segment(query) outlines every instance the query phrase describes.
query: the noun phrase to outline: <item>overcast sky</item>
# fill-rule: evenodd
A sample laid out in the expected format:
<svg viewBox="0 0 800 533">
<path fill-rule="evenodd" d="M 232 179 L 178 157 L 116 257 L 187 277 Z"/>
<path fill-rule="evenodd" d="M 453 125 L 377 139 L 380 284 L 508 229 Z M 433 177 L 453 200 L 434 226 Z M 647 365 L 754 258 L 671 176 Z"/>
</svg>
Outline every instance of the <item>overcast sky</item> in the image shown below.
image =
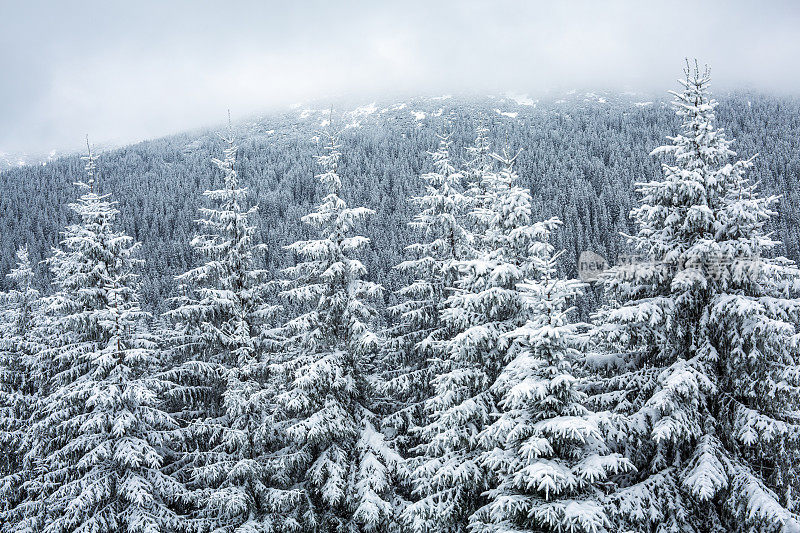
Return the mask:
<svg viewBox="0 0 800 533">
<path fill-rule="evenodd" d="M 370 99 L 391 92 L 420 93 L 511 90 L 536 94 L 546 89 L 584 88 L 659 91 L 674 88 L 684 56 L 692 56 L 711 64 L 716 87 L 800 93 L 800 1 L 557 1 L 306 1 L 70 1 L 0 0 L 0 152 L 77 148 L 86 132 L 97 142 L 128 142 L 221 122 L 229 107 L 238 116 L 306 100 L 349 95 Z"/>
</svg>

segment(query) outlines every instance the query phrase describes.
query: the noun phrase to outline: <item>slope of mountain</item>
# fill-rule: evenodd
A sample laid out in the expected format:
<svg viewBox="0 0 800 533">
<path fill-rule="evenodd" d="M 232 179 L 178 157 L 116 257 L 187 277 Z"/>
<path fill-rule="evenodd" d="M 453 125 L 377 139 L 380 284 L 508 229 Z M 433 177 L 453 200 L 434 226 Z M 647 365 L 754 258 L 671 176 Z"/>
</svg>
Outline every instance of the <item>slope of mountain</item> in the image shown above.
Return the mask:
<svg viewBox="0 0 800 533">
<path fill-rule="evenodd" d="M 0 172 L 18 167 L 29 166 L 44 165 L 56 159 L 67 155 L 56 150 L 52 150 L 48 152 L 6 152 L 0 151 Z"/>
<path fill-rule="evenodd" d="M 447 125 L 452 134 L 454 161 L 463 162 L 477 126 L 484 123 L 490 130 L 494 149 L 522 150 L 517 162 L 520 176 L 532 189 L 536 212 L 543 216 L 558 215 L 566 225 L 556 236 L 556 246 L 566 249 L 564 269 L 575 275 L 577 258 L 584 249 L 600 253 L 613 264 L 626 245 L 621 233 L 632 230 L 627 214 L 636 201 L 635 183 L 659 177 L 658 160 L 648 154 L 676 129 L 677 120 L 664 99 L 630 94 L 574 93 L 535 100 L 524 95 L 472 98 L 449 97 L 415 98 L 400 102 L 377 101 L 330 112 L 329 106 L 302 106 L 235 124 L 239 171 L 259 208 L 259 236 L 269 247 L 262 260 L 275 270 L 293 261 L 282 247 L 304 234 L 299 219 L 319 198 L 313 155 L 320 153 L 318 131 L 322 128 L 342 129 L 342 174 L 348 199 L 378 211 L 368 224 L 367 235 L 373 240 L 365 261 L 372 278 L 393 290 L 399 283 L 394 268 L 413 236 L 406 225 L 414 213 L 406 198 L 421 192 L 419 174 L 431 168 L 427 152 L 436 146 L 436 135 Z M 142 243 L 142 255 L 147 262 L 142 278 L 146 303 L 156 310 L 164 309 L 175 288 L 173 277 L 194 262 L 188 245 L 204 190 L 216 188 L 222 179 L 213 169 L 209 158 L 221 155 L 222 144 L 212 130 L 180 134 L 107 151 L 101 155 L 99 188 L 119 202 L 124 229 Z M 775 237 L 784 243 L 781 252 L 793 259 L 800 259 L 800 103 L 796 99 L 744 93 L 719 96 L 718 119 L 736 140 L 734 147 L 743 157 L 759 153 L 753 179 L 760 182 L 763 193 L 783 195 L 775 225 Z M 67 207 L 77 193 L 73 183 L 83 178 L 82 163 L 77 155 L 56 159 L 43 166 L 28 165 L 0 171 L 0 273 L 9 272 L 16 247 L 28 243 L 34 260 L 46 257 L 69 218 Z M 46 284 L 49 276 L 40 265 L 41 283 Z"/>
</svg>

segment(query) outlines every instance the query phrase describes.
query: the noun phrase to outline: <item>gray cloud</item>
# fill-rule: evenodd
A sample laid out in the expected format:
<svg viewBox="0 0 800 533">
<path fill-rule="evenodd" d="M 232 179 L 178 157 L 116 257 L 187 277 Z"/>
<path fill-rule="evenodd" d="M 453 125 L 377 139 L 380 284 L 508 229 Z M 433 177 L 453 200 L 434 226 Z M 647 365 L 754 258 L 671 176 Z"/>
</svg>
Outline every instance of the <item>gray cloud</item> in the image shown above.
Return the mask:
<svg viewBox="0 0 800 533">
<path fill-rule="evenodd" d="M 97 142 L 128 142 L 218 122 L 229 106 L 239 115 L 307 99 L 344 94 L 368 98 L 387 92 L 507 90 L 535 93 L 543 90 L 569 87 L 656 90 L 674 88 L 684 56 L 696 57 L 713 65 L 716 86 L 796 93 L 800 85 L 800 70 L 795 67 L 800 51 L 800 7 L 796 2 L 704 1 L 637 2 L 549 1 L 505 1 L 283 2 L 154 1 L 120 2 L 16 2 L 0 0 L 0 151 L 76 148 L 87 131 Z"/>
</svg>

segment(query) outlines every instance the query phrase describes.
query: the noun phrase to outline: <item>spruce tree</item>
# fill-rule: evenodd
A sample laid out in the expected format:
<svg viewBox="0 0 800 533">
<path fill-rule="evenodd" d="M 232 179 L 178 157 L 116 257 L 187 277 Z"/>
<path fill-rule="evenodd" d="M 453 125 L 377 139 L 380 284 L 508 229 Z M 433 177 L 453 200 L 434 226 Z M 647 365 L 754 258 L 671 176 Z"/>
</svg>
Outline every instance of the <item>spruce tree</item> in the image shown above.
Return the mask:
<svg viewBox="0 0 800 533">
<path fill-rule="evenodd" d="M 557 223 L 552 220 L 542 237 L 545 247 L 540 256 L 533 257 L 536 270 L 534 278 L 518 285 L 525 301 L 527 322 L 505 335 L 510 342 L 505 365 L 490 390 L 498 400 L 498 411 L 494 421 L 478 435 L 482 465 L 492 473 L 487 504 L 471 517 L 471 531 L 561 531 L 594 533 L 613 530 L 602 503 L 609 476 L 630 470 L 631 464 L 618 454 L 609 453 L 599 418 L 585 407 L 586 395 L 580 389 L 580 361 L 586 340 L 570 317 L 569 302 L 582 293 L 580 282 L 558 278 L 556 272 L 557 260 L 561 253 L 554 254 L 547 236 Z"/>
<path fill-rule="evenodd" d="M 396 292 L 401 302 L 388 309 L 399 323 L 389 332 L 390 338 L 384 347 L 385 355 L 382 362 L 386 370 L 384 389 L 394 402 L 385 422 L 399 432 L 398 444 L 404 452 L 415 440 L 408 431 L 422 422 L 422 404 L 432 393 L 430 384 L 433 359 L 441 359 L 440 349 L 449 334 L 439 318 L 458 275 L 457 262 L 467 258 L 471 238 L 464 226 L 470 200 L 462 193 L 463 177 L 451 163 L 450 154 L 451 141 L 449 135 L 439 135 L 438 149 L 430 154 L 434 170 L 421 176 L 425 183 L 425 193 L 410 200 L 421 209 L 410 223 L 424 241 L 408 245 L 406 252 L 412 256 L 395 267 L 412 280 Z"/>
<path fill-rule="evenodd" d="M 42 301 L 38 291 L 33 287 L 34 273 L 26 246 L 18 249 L 16 254 L 17 265 L 7 276 L 14 284 L 15 288 L 0 295 L 0 503 L 0 523 L 6 523 L 13 527 L 20 525 L 25 519 L 32 495 L 27 494 L 28 484 L 35 473 L 25 459 L 31 443 L 30 429 L 37 408 L 38 394 L 42 376 L 36 361 L 43 346 L 38 338 L 38 328 L 42 320 Z"/>
<path fill-rule="evenodd" d="M 183 439 L 185 453 L 174 466 L 175 474 L 194 490 L 192 526 L 200 531 L 229 532 L 260 531 L 271 503 L 270 486 L 275 475 L 268 460 L 275 443 L 272 415 L 276 381 L 268 370 L 277 340 L 270 325 L 277 307 L 266 302 L 271 290 L 267 271 L 255 267 L 258 252 L 264 247 L 255 243 L 254 217 L 258 208 L 247 207 L 248 189 L 242 186 L 235 167 L 237 148 L 229 128 L 223 159 L 211 159 L 224 176 L 224 187 L 203 193 L 212 206 L 201 208 L 200 231 L 191 241 L 192 247 L 206 262 L 177 277 L 183 294 L 177 300 L 177 307 L 165 315 L 175 323 L 170 335 L 175 367 L 165 374 L 175 384 L 170 391 L 170 398 L 184 424 Z"/>
<path fill-rule="evenodd" d="M 279 398 L 285 421 L 286 448 L 282 450 L 283 469 L 291 474 L 293 481 L 284 486 L 285 502 L 294 502 L 288 510 L 277 510 L 273 522 L 297 531 L 341 532 L 350 531 L 394 531 L 396 510 L 395 484 L 404 477 L 402 459 L 386 442 L 372 408 L 375 397 L 375 361 L 381 340 L 372 332 L 375 310 L 369 301 L 381 294 L 381 286 L 364 280 L 365 268 L 353 255 L 369 243 L 365 237 L 352 234 L 356 225 L 373 212 L 365 207 L 349 208 L 340 195 L 343 183 L 337 172 L 341 155 L 336 134 L 326 133 L 326 153 L 316 157 L 323 171 L 317 177 L 324 187 L 325 197 L 315 211 L 303 217 L 302 221 L 315 230 L 317 238 L 298 241 L 288 247 L 300 261 L 286 270 L 288 285 L 283 295 L 292 308 L 302 310 L 286 324 L 289 358 L 281 367 L 287 378 L 287 389 Z"/>
<path fill-rule="evenodd" d="M 753 160 L 727 162 L 734 154 L 722 130 L 714 126 L 716 101 L 710 98 L 708 70 L 687 67 L 682 92 L 675 94 L 675 107 L 683 122 L 679 134 L 653 153 L 671 155 L 675 163 L 662 165 L 664 178 L 638 184 L 642 202 L 630 213 L 640 229 L 631 239 L 642 258 L 611 270 L 604 284 L 611 304 L 598 314 L 598 335 L 622 362 L 598 399 L 628 416 L 622 439 L 624 449 L 641 472 L 613 501 L 623 522 L 644 531 L 773 531 L 796 524 L 796 476 L 790 473 L 797 458 L 798 422 L 797 324 L 800 308 L 794 298 L 800 279 L 795 265 L 785 259 L 766 257 L 776 244 L 765 231 L 776 197 L 760 198 L 745 176 Z"/>
<path fill-rule="evenodd" d="M 434 395 L 425 402 L 426 421 L 418 430 L 421 442 L 417 450 L 420 461 L 413 474 L 418 501 L 409 506 L 405 514 L 415 531 L 461 532 L 466 530 L 468 518 L 485 503 L 482 493 L 487 489 L 490 473 L 481 463 L 477 437 L 497 410 L 490 387 L 498 377 L 509 346 L 508 333 L 523 325 L 527 319 L 523 297 L 517 285 L 532 274 L 533 257 L 543 251 L 541 240 L 550 222 L 534 224 L 531 218 L 530 192 L 516 185 L 517 176 L 513 169 L 515 157 L 492 155 L 501 165 L 500 171 L 489 171 L 487 166 L 482 166 L 479 204 L 471 213 L 476 226 L 486 229 L 473 239 L 471 257 L 457 262 L 458 278 L 441 314 L 442 324 L 453 333 L 441 341 L 441 357 L 434 361 L 436 376 L 433 380 Z"/>
<path fill-rule="evenodd" d="M 463 173 L 466 184 L 465 196 L 472 212 L 487 206 L 494 200 L 487 194 L 487 186 L 486 177 L 494 174 L 496 160 L 492 156 L 491 146 L 488 128 L 484 125 L 485 117 L 481 117 L 481 122 L 475 130 L 475 138 L 472 145 L 466 147 L 467 159 L 463 169 Z M 466 227 L 470 231 L 470 235 L 478 236 L 483 234 L 486 230 L 486 220 L 476 216 L 469 216 Z M 481 243 L 476 243 L 473 236 L 469 244 L 474 248 L 479 247 Z"/>
<path fill-rule="evenodd" d="M 36 451 L 41 454 L 37 466 L 42 472 L 40 497 L 44 506 L 43 531 L 49 533 L 81 531 L 179 531 L 180 519 L 170 508 L 185 497 L 182 486 L 162 471 L 169 434 L 176 426 L 172 418 L 161 410 L 153 374 L 160 359 L 155 343 L 138 325 L 148 317 L 139 307 L 136 271 L 142 262 L 134 257 L 137 247 L 129 236 L 113 228 L 119 212 L 114 202 L 95 191 L 96 162 L 90 151 L 87 161 L 88 183 L 77 184 L 86 191 L 70 208 L 79 216 L 79 222 L 66 228 L 61 243 L 49 259 L 56 292 L 48 301 L 52 331 L 58 332 L 41 357 L 49 357 L 53 373 L 47 396 L 42 403 L 43 415 L 30 430 L 38 440 Z"/>
</svg>

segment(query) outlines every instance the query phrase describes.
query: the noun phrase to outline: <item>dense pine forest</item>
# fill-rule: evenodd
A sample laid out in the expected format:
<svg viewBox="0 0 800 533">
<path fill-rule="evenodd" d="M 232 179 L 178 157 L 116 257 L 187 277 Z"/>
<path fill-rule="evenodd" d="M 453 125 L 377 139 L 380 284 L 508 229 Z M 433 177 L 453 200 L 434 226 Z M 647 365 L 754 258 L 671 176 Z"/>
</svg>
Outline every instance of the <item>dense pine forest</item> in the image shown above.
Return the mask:
<svg viewBox="0 0 800 533">
<path fill-rule="evenodd" d="M 21 533 L 190 532 L 450 533 L 517 532 L 800 532 L 800 268 L 800 102 L 793 98 L 739 93 L 712 98 L 709 71 L 689 63 L 670 101 L 627 94 L 572 93 L 539 101 L 521 97 L 423 98 L 343 109 L 295 109 L 205 132 L 186 134 L 0 172 L 0 531 Z M 599 252 L 612 266 L 591 284 L 576 280 L 581 251 Z"/>
<path fill-rule="evenodd" d="M 340 172 L 345 183 L 343 196 L 353 203 L 374 209 L 377 215 L 366 221 L 363 230 L 370 242 L 362 255 L 370 279 L 386 286 L 386 305 L 403 282 L 394 266 L 404 259 L 404 249 L 417 238 L 408 223 L 418 210 L 407 200 L 424 190 L 420 175 L 433 169 L 429 153 L 438 147 L 438 134 L 448 133 L 453 166 L 464 167 L 478 127 L 484 127 L 493 150 L 522 151 L 514 162 L 521 184 L 533 190 L 532 209 L 537 220 L 557 216 L 565 228 L 552 236 L 555 247 L 566 251 L 558 266 L 565 275 L 576 276 L 578 257 L 583 250 L 598 252 L 615 265 L 619 254 L 630 252 L 620 232 L 631 234 L 636 228 L 628 214 L 637 202 L 635 183 L 660 174 L 660 160 L 649 154 L 681 125 L 665 96 L 575 92 L 534 99 L 518 97 L 492 98 L 439 97 L 334 108 L 332 130 L 342 130 Z M 204 205 L 203 191 L 219 187 L 220 177 L 210 158 L 219 157 L 224 147 L 217 134 L 224 126 L 210 131 L 177 135 L 104 152 L 99 159 L 98 191 L 112 193 L 119 204 L 119 227 L 142 245 L 140 256 L 147 259 L 140 281 L 143 307 L 159 314 L 169 309 L 168 299 L 177 295 L 174 277 L 197 263 L 189 243 L 197 228 L 198 209 Z M 250 204 L 260 208 L 253 220 L 258 242 L 268 245 L 258 257 L 273 273 L 294 261 L 282 248 L 309 234 L 299 220 L 321 199 L 314 156 L 322 153 L 320 132 L 330 119 L 331 107 L 322 104 L 274 114 L 233 125 L 238 147 L 236 169 L 249 191 Z M 779 252 L 794 260 L 800 259 L 800 101 L 796 98 L 732 92 L 718 98 L 717 123 L 735 143 L 737 153 L 759 156 L 750 176 L 764 194 L 778 194 L 782 197 L 769 226 L 780 243 Z M 76 156 L 0 172 L 0 273 L 8 273 L 15 266 L 15 249 L 27 245 L 36 274 L 36 287 L 46 292 L 51 282 L 49 269 L 38 263 L 49 255 L 72 216 L 68 204 L 77 192 L 73 183 L 82 179 L 83 162 Z M 599 296 L 592 291 L 577 303 L 595 308 Z M 0 278 L 0 288 L 10 288 L 9 280 Z"/>
</svg>

